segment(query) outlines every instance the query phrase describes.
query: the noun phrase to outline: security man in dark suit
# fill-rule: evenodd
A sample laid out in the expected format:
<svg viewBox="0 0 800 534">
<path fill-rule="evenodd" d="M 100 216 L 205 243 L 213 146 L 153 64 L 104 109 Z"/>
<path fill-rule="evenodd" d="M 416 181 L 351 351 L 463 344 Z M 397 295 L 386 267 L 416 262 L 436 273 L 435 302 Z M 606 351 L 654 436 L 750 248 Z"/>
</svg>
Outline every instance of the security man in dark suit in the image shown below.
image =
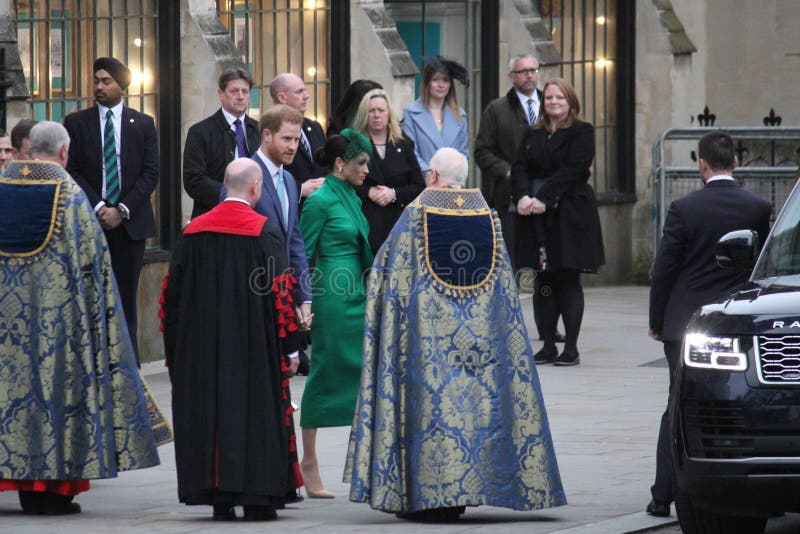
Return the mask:
<svg viewBox="0 0 800 534">
<path fill-rule="evenodd" d="M 70 136 L 69 155 L 66 169 L 86 193 L 104 231 L 110 250 L 113 271 L 118 285 L 127 322 L 138 360 L 136 299 L 140 272 L 143 262 L 146 239 L 156 235 L 155 219 L 150 200 L 159 178 L 159 154 L 157 134 L 153 118 L 124 105 L 122 98 L 131 81 L 131 71 L 115 58 L 103 57 L 93 63 L 95 99 L 98 105 L 67 115 L 63 124 Z"/>
<path fill-rule="evenodd" d="M 249 158 L 253 156 L 260 146 L 261 138 L 257 121 L 246 114 L 249 104 L 250 92 L 254 82 L 249 72 L 242 68 L 234 67 L 225 70 L 220 76 L 218 82 L 218 95 L 222 106 L 214 114 L 194 125 L 189 129 L 184 147 L 183 178 L 184 188 L 194 201 L 192 218 L 204 214 L 218 203 L 225 169 L 230 162 L 237 158 L 244 157 Z"/>
<path fill-rule="evenodd" d="M 651 273 L 649 336 L 662 342 L 670 371 L 670 392 L 681 353 L 681 347 L 686 327 L 693 312 L 704 304 L 746 282 L 748 274 L 732 269 L 723 269 L 716 264 L 715 255 L 717 241 L 728 232 L 743 229 L 754 229 L 763 241 L 768 235 L 771 205 L 757 195 L 739 188 L 731 175 L 736 163 L 733 139 L 722 131 L 706 134 L 698 143 L 699 169 L 705 187 L 675 201 L 670 205 L 664 225 L 663 234 Z M 657 464 L 655 482 L 651 489 L 652 499 L 646 509 L 647 513 L 658 516 L 669 516 L 672 499 L 672 461 L 669 440 L 670 433 L 667 410 L 662 416 L 657 448 Z"/>
<path fill-rule="evenodd" d="M 321 125 L 316 121 L 304 116 L 301 128 L 301 137 L 297 153 L 292 163 L 285 167 L 295 178 L 301 200 L 306 198 L 324 183 L 325 170 L 315 161 L 314 154 L 326 142 Z M 304 81 L 297 75 L 290 73 L 282 73 L 275 77 L 270 84 L 270 94 L 275 104 L 285 104 L 305 115 L 308 101 L 310 97 Z"/>
</svg>

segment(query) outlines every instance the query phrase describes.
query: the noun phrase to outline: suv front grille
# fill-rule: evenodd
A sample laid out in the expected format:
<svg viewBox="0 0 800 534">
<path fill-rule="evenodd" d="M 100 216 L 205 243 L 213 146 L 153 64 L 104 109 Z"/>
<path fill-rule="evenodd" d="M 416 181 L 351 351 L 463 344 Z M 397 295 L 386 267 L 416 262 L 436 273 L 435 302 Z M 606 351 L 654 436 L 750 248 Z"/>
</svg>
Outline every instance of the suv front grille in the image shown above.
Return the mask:
<svg viewBox="0 0 800 534">
<path fill-rule="evenodd" d="M 755 336 L 756 357 L 759 381 L 763 384 L 800 384 L 800 335 L 794 335 L 769 335 Z"/>
<path fill-rule="evenodd" d="M 683 404 L 683 410 L 686 428 L 688 452 L 690 457 L 709 458 L 740 458 L 754 455 L 753 441 L 744 423 L 743 406 L 739 401 L 721 401 L 690 399 L 686 399 Z"/>
</svg>

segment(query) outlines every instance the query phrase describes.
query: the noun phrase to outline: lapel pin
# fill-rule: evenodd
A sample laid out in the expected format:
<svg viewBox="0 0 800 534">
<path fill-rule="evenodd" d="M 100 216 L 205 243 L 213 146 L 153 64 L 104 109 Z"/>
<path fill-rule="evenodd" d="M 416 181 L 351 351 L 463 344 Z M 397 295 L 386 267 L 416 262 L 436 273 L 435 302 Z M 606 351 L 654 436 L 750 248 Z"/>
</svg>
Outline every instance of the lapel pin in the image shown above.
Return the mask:
<svg viewBox="0 0 800 534">
<path fill-rule="evenodd" d="M 132 117 L 129 121 L 130 123 L 134 123 L 134 119 Z"/>
<path fill-rule="evenodd" d="M 401 148 L 397 148 L 396 150 L 398 153 L 402 152 L 402 149 Z"/>
</svg>

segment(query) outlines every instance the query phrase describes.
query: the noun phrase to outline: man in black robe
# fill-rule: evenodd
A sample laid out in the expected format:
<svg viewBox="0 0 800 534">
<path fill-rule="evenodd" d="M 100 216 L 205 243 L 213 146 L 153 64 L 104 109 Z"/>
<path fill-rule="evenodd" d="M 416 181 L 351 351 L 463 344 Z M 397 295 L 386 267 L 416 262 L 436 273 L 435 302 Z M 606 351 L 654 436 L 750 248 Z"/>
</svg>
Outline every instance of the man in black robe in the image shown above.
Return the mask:
<svg viewBox="0 0 800 534">
<path fill-rule="evenodd" d="M 234 506 L 243 505 L 245 519 L 256 520 L 275 519 L 276 509 L 284 506 L 287 494 L 293 494 L 303 481 L 299 473 L 288 379 L 297 370 L 297 327 L 291 293 L 294 277 L 286 272 L 288 262 L 282 233 L 277 224 L 252 210 L 262 191 L 262 171 L 253 160 L 242 158 L 229 163 L 223 180 L 228 194 L 223 202 L 186 225 L 164 282 L 163 325 L 166 359 L 173 388 L 173 413 L 179 500 L 188 505 L 214 505 L 214 519 L 236 519 Z"/>
</svg>

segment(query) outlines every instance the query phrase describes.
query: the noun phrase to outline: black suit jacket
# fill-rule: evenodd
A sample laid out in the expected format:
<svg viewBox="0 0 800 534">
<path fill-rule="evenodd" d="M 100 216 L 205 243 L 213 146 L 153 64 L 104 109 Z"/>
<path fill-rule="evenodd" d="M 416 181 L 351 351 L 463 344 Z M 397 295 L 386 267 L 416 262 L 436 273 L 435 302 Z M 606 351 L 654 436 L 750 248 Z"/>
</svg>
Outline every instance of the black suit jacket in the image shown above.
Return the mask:
<svg viewBox="0 0 800 534">
<path fill-rule="evenodd" d="M 326 173 L 325 169 L 318 165 L 314 160 L 313 154 L 321 147 L 325 145 L 325 137 L 321 125 L 317 122 L 304 117 L 302 125 L 302 130 L 305 134 L 311 146 L 312 155 L 309 155 L 304 149 L 301 142 L 294 159 L 292 163 L 285 167 L 295 178 L 298 188 L 298 193 L 303 182 L 313 178 L 324 177 Z"/>
<path fill-rule="evenodd" d="M 130 210 L 130 219 L 122 222 L 123 226 L 132 240 L 143 240 L 156 235 L 155 219 L 150 201 L 151 195 L 157 185 L 159 174 L 159 152 L 157 134 L 153 118 L 124 105 L 122 113 L 120 143 L 121 196 L 119 202 Z M 68 115 L 64 120 L 64 125 L 70 137 L 69 155 L 67 170 L 85 192 L 94 208 L 102 199 L 103 175 L 102 136 L 98 107 L 94 106 Z"/>
<path fill-rule="evenodd" d="M 414 150 L 413 141 L 402 137 L 397 144 L 387 142 L 384 159 L 379 158 L 375 145 L 373 144 L 373 155 L 369 163 L 369 172 L 362 186 L 357 187 L 356 191 L 362 201 L 362 210 L 370 226 L 369 237 L 370 246 L 374 255 L 388 236 L 407 204 L 413 201 L 426 186 Z M 395 189 L 396 201 L 384 207 L 375 204 L 368 198 L 369 188 L 380 185 Z"/>
<path fill-rule="evenodd" d="M 492 101 L 483 112 L 475 144 L 474 154 L 475 160 L 482 172 L 482 191 L 490 206 L 501 212 L 507 211 L 512 200 L 509 172 L 515 157 L 517 149 L 525 133 L 530 127 L 527 117 L 527 111 L 523 107 L 513 86 L 506 95 Z M 543 94 L 537 89 L 540 106 L 543 101 Z"/>
<path fill-rule="evenodd" d="M 661 335 L 663 340 L 682 340 L 686 326 L 693 312 L 716 297 L 735 288 L 747 280 L 748 274 L 732 269 L 726 269 L 718 266 L 715 258 L 716 242 L 729 231 L 744 229 L 756 230 L 763 242 L 768 233 L 771 205 L 759 196 L 741 189 L 731 179 L 707 183 L 703 188 L 673 202 L 670 206 L 665 222 L 662 239 L 654 263 L 651 275 L 650 310 L 650 329 Z"/>
<path fill-rule="evenodd" d="M 207 212 L 219 202 L 221 185 L 223 181 L 225 168 L 235 158 L 236 137 L 220 108 L 216 113 L 192 126 L 188 132 L 184 148 L 183 171 L 183 181 L 185 190 L 194 201 L 192 218 Z M 245 115 L 245 125 L 249 156 L 252 157 L 260 147 L 261 139 L 258 122 Z"/>
</svg>

